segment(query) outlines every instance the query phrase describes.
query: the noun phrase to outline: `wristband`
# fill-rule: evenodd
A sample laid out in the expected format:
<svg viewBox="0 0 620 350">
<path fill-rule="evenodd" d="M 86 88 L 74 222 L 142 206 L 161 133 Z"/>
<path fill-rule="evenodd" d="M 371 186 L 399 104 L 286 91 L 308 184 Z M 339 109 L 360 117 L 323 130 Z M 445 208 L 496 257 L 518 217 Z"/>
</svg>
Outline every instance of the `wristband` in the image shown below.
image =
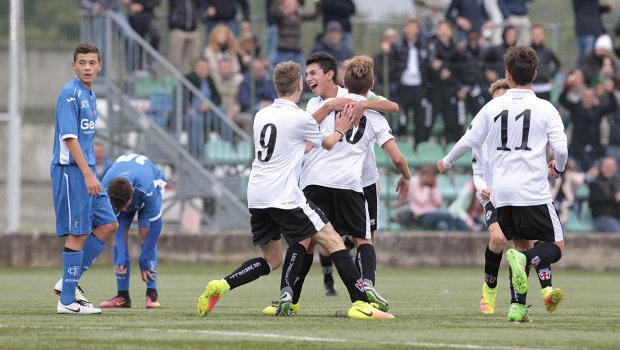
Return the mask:
<svg viewBox="0 0 620 350">
<path fill-rule="evenodd" d="M 561 174 L 565 172 L 563 171 L 556 170 L 558 169 L 555 167 L 555 164 L 553 168 L 554 170 L 557 174 Z"/>
<path fill-rule="evenodd" d="M 340 130 L 339 129 L 335 129 L 335 132 L 337 132 L 341 133 L 342 136 L 340 137 L 344 137 L 344 133 Z"/>
</svg>

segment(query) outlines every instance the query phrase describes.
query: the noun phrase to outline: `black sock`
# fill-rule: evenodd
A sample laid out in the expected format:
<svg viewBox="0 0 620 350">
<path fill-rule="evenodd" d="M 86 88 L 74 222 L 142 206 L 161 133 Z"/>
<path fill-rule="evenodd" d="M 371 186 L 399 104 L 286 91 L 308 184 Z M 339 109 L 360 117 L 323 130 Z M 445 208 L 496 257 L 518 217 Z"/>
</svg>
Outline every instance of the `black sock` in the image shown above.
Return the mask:
<svg viewBox="0 0 620 350">
<path fill-rule="evenodd" d="M 530 266 L 547 265 L 554 263 L 560 260 L 561 256 L 561 249 L 556 245 L 552 243 L 548 242 L 542 242 L 534 245 L 534 247 L 526 251 L 522 252 L 526 257 L 526 266 Z"/>
<path fill-rule="evenodd" d="M 79 252 L 77 251 L 67 247 L 64 247 L 63 252 Z"/>
<path fill-rule="evenodd" d="M 362 286 L 361 279 L 358 271 L 355 267 L 354 263 L 346 249 L 342 249 L 331 254 L 331 258 L 337 270 L 349 293 L 352 302 L 360 300 L 368 302 L 368 298 Z"/>
<path fill-rule="evenodd" d="M 146 296 L 151 298 L 151 299 L 153 302 L 157 300 L 158 298 L 158 294 L 156 289 L 152 288 L 147 288 L 146 292 Z"/>
<path fill-rule="evenodd" d="M 264 257 L 260 257 L 258 258 L 250 259 L 242 264 L 238 269 L 228 276 L 224 278 L 230 286 L 231 290 L 242 285 L 249 283 L 259 278 L 261 276 L 270 274 L 271 269 L 270 265 Z"/>
<path fill-rule="evenodd" d="M 312 266 L 314 254 L 305 254 L 302 266 L 297 276 L 297 278 L 293 287 L 293 304 L 297 304 L 299 301 L 304 281 Z"/>
<path fill-rule="evenodd" d="M 514 303 L 518 303 L 523 305 L 527 304 L 526 303 L 527 292 L 523 294 L 521 294 L 516 290 L 512 284 L 512 271 L 509 267 L 509 280 L 511 292 L 511 304 Z M 529 277 L 530 268 L 526 268 L 526 275 Z"/>
<path fill-rule="evenodd" d="M 118 294 L 118 296 L 120 296 L 126 299 L 126 300 L 130 300 L 129 292 L 127 291 L 120 291 L 119 289 Z"/>
<path fill-rule="evenodd" d="M 324 276 L 324 283 L 334 282 L 332 275 L 333 269 L 332 261 L 330 257 L 331 256 L 325 256 L 321 254 L 319 254 L 320 258 L 320 261 Z"/>
<path fill-rule="evenodd" d="M 349 235 L 345 236 L 344 243 L 347 250 L 353 250 L 351 249 L 355 248 L 355 244 L 351 239 Z"/>
<path fill-rule="evenodd" d="M 293 293 L 292 289 L 294 285 L 300 270 L 302 268 L 304 257 L 306 254 L 306 249 L 301 243 L 296 243 L 296 244 L 289 246 L 286 253 L 282 271 L 281 282 L 281 290 L 287 287 L 291 288 L 291 293 Z"/>
<path fill-rule="evenodd" d="M 489 247 L 488 244 L 485 251 L 485 270 L 484 268 L 485 274 L 485 281 L 490 288 L 496 288 L 497 284 L 497 279 L 501 261 L 502 260 L 503 252 L 497 253 L 492 252 Z"/>
<path fill-rule="evenodd" d="M 552 279 L 551 266 L 549 265 L 539 265 L 535 267 L 541 287 L 541 289 L 552 286 Z"/>
<path fill-rule="evenodd" d="M 375 285 L 376 273 L 376 256 L 374 246 L 370 244 L 366 243 L 359 246 L 357 250 L 356 262 L 363 282 L 369 283 L 373 286 Z"/>
</svg>

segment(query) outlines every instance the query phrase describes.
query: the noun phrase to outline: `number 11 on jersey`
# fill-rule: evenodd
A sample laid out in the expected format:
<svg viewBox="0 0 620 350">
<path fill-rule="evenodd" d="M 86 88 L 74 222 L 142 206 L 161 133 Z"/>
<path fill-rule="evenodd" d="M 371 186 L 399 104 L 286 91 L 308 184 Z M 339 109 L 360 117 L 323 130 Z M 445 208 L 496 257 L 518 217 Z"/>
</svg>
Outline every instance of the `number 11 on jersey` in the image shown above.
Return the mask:
<svg viewBox="0 0 620 350">
<path fill-rule="evenodd" d="M 520 146 L 515 148 L 515 150 L 519 150 L 532 151 L 527 145 L 529 136 L 531 113 L 531 109 L 527 109 L 515 117 L 515 121 L 517 121 L 523 116 L 522 142 Z M 501 128 L 501 146 L 497 147 L 497 150 L 506 151 L 510 152 L 512 150 L 507 146 L 508 142 L 508 110 L 504 110 L 494 118 L 494 123 L 500 118 Z"/>
</svg>

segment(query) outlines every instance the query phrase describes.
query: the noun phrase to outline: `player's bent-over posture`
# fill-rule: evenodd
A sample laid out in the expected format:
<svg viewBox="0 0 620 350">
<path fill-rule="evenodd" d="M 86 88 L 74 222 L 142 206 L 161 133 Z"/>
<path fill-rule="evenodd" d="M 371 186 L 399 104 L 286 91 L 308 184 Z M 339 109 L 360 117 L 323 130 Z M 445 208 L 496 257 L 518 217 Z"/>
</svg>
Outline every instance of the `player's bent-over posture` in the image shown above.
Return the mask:
<svg viewBox="0 0 620 350">
<path fill-rule="evenodd" d="M 131 308 L 131 299 L 129 295 L 129 284 L 131 265 L 127 244 L 128 240 L 128 232 L 137 211 L 138 214 L 139 236 L 141 251 L 139 266 L 142 280 L 147 283 L 146 298 L 146 308 L 160 308 L 157 291 L 157 243 L 162 227 L 162 197 L 166 184 L 166 180 L 160 169 L 156 166 L 145 156 L 136 154 L 127 154 L 119 157 L 102 180 L 102 185 L 107 191 L 112 206 L 117 216 L 119 226 L 114 236 L 113 255 L 117 284 L 117 295 L 108 301 L 101 303 L 99 307 L 110 308 L 116 307 L 123 308 Z"/>
<path fill-rule="evenodd" d="M 482 289 L 482 296 L 479 306 L 482 313 L 491 314 L 495 312 L 495 302 L 497 294 L 497 278 L 503 253 L 507 240 L 497 222 L 497 211 L 490 199 L 490 189 L 491 181 L 490 168 L 486 153 L 485 143 L 479 148 L 472 148 L 473 181 L 477 191 L 476 195 L 484 208 L 486 221 L 490 236 L 490 240 L 485 250 L 485 268 L 484 281 Z M 551 265 L 539 265 L 535 267 L 541 286 L 541 292 L 547 311 L 552 312 L 556 310 L 563 296 L 562 291 L 552 287 L 551 270 Z M 500 79 L 492 84 L 489 88 L 489 94 L 494 98 L 504 95 L 509 88 L 507 79 Z M 518 292 L 514 295 L 517 300 L 519 297 Z M 529 241 L 532 245 L 535 241 Z"/>
<path fill-rule="evenodd" d="M 503 96 L 493 99 L 475 117 L 466 133 L 446 157 L 438 162 L 439 171 L 444 175 L 456 160 L 473 148 L 481 148 L 485 140 L 492 181 L 490 198 L 497 210 L 498 223 L 505 236 L 514 240 L 515 249 L 510 249 L 506 254 L 509 263 L 513 292 L 508 319 L 515 322 L 528 322 L 529 318 L 525 304 L 525 294 L 527 290 L 527 270 L 532 267 L 554 263 L 560 260 L 564 246 L 562 229 L 553 205 L 546 174 L 556 178 L 564 171 L 568 155 L 566 137 L 561 119 L 555 107 L 547 101 L 538 98 L 531 90 L 531 84 L 536 75 L 538 59 L 533 49 L 520 46 L 509 48 L 504 56 L 507 80 L 511 89 Z M 548 142 L 555 153 L 555 159 L 546 164 L 546 146 Z M 530 249 L 527 240 L 534 240 L 538 243 Z"/>
<path fill-rule="evenodd" d="M 340 275 L 348 290 L 353 304 L 347 313 L 350 318 L 394 318 L 391 314 L 381 312 L 370 305 L 358 272 L 340 238 L 322 212 L 310 201 L 306 199 L 298 184 L 302 160 L 307 140 L 318 146 L 328 149 L 333 148 L 353 124 L 351 119 L 340 116 L 337 120 L 335 129 L 329 136 L 321 130 L 310 114 L 299 109 L 296 104 L 302 92 L 301 68 L 299 64 L 290 61 L 278 64 L 274 70 L 274 84 L 279 98 L 270 106 L 258 112 L 254 122 L 255 157 L 248 185 L 248 205 L 251 215 L 253 242 L 261 248 L 264 256 L 247 261 L 231 274 L 220 280 L 214 280 L 208 283 L 205 291 L 198 300 L 197 311 L 199 315 L 206 316 L 224 293 L 268 274 L 282 263 L 282 253 L 281 234 L 289 245 L 286 257 L 287 273 L 283 274 L 281 297 L 274 315 L 289 315 L 292 306 L 293 286 L 311 238 L 328 248 Z"/>
<path fill-rule="evenodd" d="M 78 285 L 81 276 L 91 265 L 105 247 L 105 243 L 114 233 L 118 226 L 108 197 L 94 172 L 95 160 L 93 141 L 97 116 L 96 95 L 91 89 L 95 77 L 102 67 L 98 48 L 92 44 L 82 43 L 76 47 L 71 64 L 76 76 L 61 89 L 55 111 L 55 132 L 51 170 L 53 197 L 56 216 L 56 229 L 58 237 L 66 237 L 62 258 L 63 264 L 63 277 L 55 286 L 55 293 L 61 296 L 57 306 L 57 312 L 61 314 L 86 314 L 101 313 L 100 309 L 95 308 L 84 296 Z"/>
</svg>

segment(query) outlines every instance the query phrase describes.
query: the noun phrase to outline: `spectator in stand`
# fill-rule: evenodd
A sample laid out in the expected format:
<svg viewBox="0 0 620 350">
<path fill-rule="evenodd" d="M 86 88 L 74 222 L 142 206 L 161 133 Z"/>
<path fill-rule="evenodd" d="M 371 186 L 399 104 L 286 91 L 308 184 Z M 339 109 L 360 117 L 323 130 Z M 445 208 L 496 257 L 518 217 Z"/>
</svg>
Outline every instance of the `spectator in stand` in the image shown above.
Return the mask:
<svg viewBox="0 0 620 350">
<path fill-rule="evenodd" d="M 607 103 L 600 103 L 593 89 L 587 88 L 584 92 L 581 102 L 577 103 L 571 102 L 567 99 L 567 94 L 570 88 L 571 81 L 567 80 L 565 88 L 560 95 L 559 99 L 559 103 L 570 111 L 573 125 L 573 129 L 571 141 L 569 147 L 569 153 L 576 164 L 577 171 L 585 171 L 591 167 L 601 157 L 606 153 L 601 143 L 600 123 L 603 117 L 616 111 L 617 107 L 617 102 L 613 94 L 613 83 L 609 80 L 606 87 L 609 93 L 609 97 Z"/>
<path fill-rule="evenodd" d="M 402 108 L 395 135 L 402 137 L 407 136 L 407 125 L 412 111 L 413 113 L 415 144 L 427 141 L 430 135 L 432 117 L 427 115 L 426 110 L 428 103 L 426 97 L 425 84 L 428 80 L 428 49 L 419 39 L 419 25 L 417 19 L 408 19 L 403 26 L 403 39 L 392 44 L 390 55 L 390 81 L 398 83 L 398 100 Z"/>
<path fill-rule="evenodd" d="M 221 106 L 225 110 L 227 115 L 249 135 L 252 135 L 252 119 L 250 115 L 246 113 L 241 113 L 241 107 L 239 103 L 239 93 L 241 84 L 243 80 L 243 74 L 232 72 L 232 62 L 228 59 L 224 59 L 219 62 L 218 74 L 214 75 L 213 78 L 215 86 L 221 97 Z"/>
<path fill-rule="evenodd" d="M 183 69 L 182 62 L 182 57 L 186 55 L 188 67 L 193 67 L 199 57 L 200 43 L 200 38 L 197 27 L 199 11 L 197 0 L 168 0 L 169 49 L 169 60 L 172 65 L 179 70 Z"/>
<path fill-rule="evenodd" d="M 339 22 L 342 27 L 342 37 L 345 47 L 350 51 L 352 51 L 351 31 L 352 29 L 350 21 L 350 17 L 355 14 L 356 10 L 355 4 L 353 0 L 320 0 L 322 5 L 323 13 L 323 25 L 324 31 L 327 31 L 327 26 L 330 22 L 335 21 Z"/>
<path fill-rule="evenodd" d="M 191 154 L 197 157 L 201 156 L 204 143 L 204 136 L 205 122 L 209 131 L 221 132 L 224 135 L 225 128 L 219 123 L 219 117 L 213 115 L 213 113 L 209 105 L 196 96 L 187 92 L 185 100 L 189 102 L 185 119 L 185 129 L 188 133 L 189 137 L 189 149 Z M 211 76 L 211 71 L 209 62 L 201 58 L 196 61 L 193 71 L 185 76 L 201 93 L 204 97 L 210 100 L 218 107 L 221 103 L 221 97 Z"/>
<path fill-rule="evenodd" d="M 466 44 L 466 33 L 473 29 L 480 33 L 483 33 L 483 31 L 492 29 L 493 24 L 486 11 L 482 0 L 452 0 L 450 6 L 446 12 L 446 18 L 454 23 L 458 29 L 457 37 L 456 41 L 459 46 L 464 47 Z"/>
<path fill-rule="evenodd" d="M 104 145 L 100 142 L 94 142 L 93 144 L 95 159 L 95 171 L 97 178 L 101 181 L 105 175 L 112 165 L 112 163 L 109 159 Z"/>
<path fill-rule="evenodd" d="M 133 30 L 139 35 L 144 38 L 148 35 L 151 46 L 157 51 L 161 40 L 161 32 L 157 18 L 154 12 L 155 7 L 160 5 L 160 0 L 122 0 L 127 7 L 128 11 L 128 21 Z M 147 60 L 143 60 L 144 51 L 137 45 L 130 48 L 129 71 L 144 70 L 150 70 L 150 55 Z"/>
<path fill-rule="evenodd" d="M 534 0 L 498 0 L 498 4 L 505 19 L 505 24 L 515 27 L 517 31 L 517 39 L 516 46 L 527 46 L 531 44 L 530 33 L 530 19 L 528 13 L 528 9 L 525 2 L 530 2 Z"/>
<path fill-rule="evenodd" d="M 257 58 L 260 57 L 260 47 L 257 39 L 253 32 L 248 31 L 244 31 L 239 37 L 239 49 L 237 54 L 240 65 L 241 73 L 245 74 L 249 69 L 253 58 Z"/>
<path fill-rule="evenodd" d="M 609 119 L 610 123 L 610 127 L 609 142 L 606 149 L 606 156 L 616 159 L 616 164 L 620 164 L 620 108 L 618 108 L 612 115 Z M 620 74 L 616 74 L 614 81 L 615 88 L 614 91 L 614 96 L 616 99 L 620 98 Z"/>
<path fill-rule="evenodd" d="M 381 95 L 396 102 L 396 99 L 398 82 L 389 80 L 389 56 L 392 44 L 398 41 L 398 34 L 396 30 L 392 28 L 388 28 L 383 33 L 382 41 L 380 44 L 380 50 L 373 56 L 374 62 L 375 83 L 373 90 L 377 95 Z M 384 87 L 386 77 L 388 79 L 389 89 Z"/>
<path fill-rule="evenodd" d="M 435 37 L 438 23 L 445 19 L 445 14 L 451 0 L 413 0 L 413 3 L 416 17 L 419 21 L 420 28 L 422 37 L 426 40 L 428 40 Z"/>
<path fill-rule="evenodd" d="M 338 21 L 332 21 L 326 26 L 324 34 L 314 46 L 311 53 L 320 52 L 325 52 L 333 56 L 338 63 L 343 62 L 353 56 L 351 50 L 344 44 L 342 34 L 342 27 Z"/>
<path fill-rule="evenodd" d="M 604 34 L 597 39 L 594 45 L 594 50 L 589 52 L 582 56 L 579 62 L 579 67 L 583 72 L 586 84 L 591 85 L 598 77 L 602 77 L 612 79 L 616 72 L 620 72 L 620 62 L 618 58 L 610 56 L 612 49 L 612 40 L 608 35 Z"/>
<path fill-rule="evenodd" d="M 455 228 L 461 231 L 479 231 L 487 226 L 479 220 L 484 210 L 476 195 L 477 191 L 472 181 L 468 181 L 460 191 L 456 199 L 452 202 L 448 208 L 448 212 L 453 216 Z"/>
<path fill-rule="evenodd" d="M 593 223 L 596 228 L 604 232 L 620 233 L 620 182 L 616 175 L 617 165 L 613 158 L 604 158 L 599 168 L 599 173 L 594 180 L 589 183 L 590 192 L 589 205 L 592 211 Z"/>
<path fill-rule="evenodd" d="M 474 30 L 467 32 L 467 47 L 461 52 L 457 61 L 458 65 L 456 71 L 458 75 L 458 79 L 461 84 L 457 93 L 457 98 L 465 103 L 465 111 L 475 116 L 490 97 L 487 98 L 487 87 L 482 66 L 482 56 L 483 52 L 479 43 L 480 34 Z"/>
<path fill-rule="evenodd" d="M 278 26 L 274 18 L 271 16 L 270 11 L 271 6 L 274 0 L 265 0 L 265 10 L 267 26 L 266 35 L 266 49 L 265 58 L 270 62 L 274 62 L 276 58 L 278 38 Z M 299 6 L 303 8 L 305 0 L 299 0 Z"/>
<path fill-rule="evenodd" d="M 219 61 L 225 58 L 229 60 L 233 63 L 233 72 L 237 73 L 241 71 L 239 60 L 237 56 L 238 50 L 238 44 L 232 31 L 225 24 L 218 24 L 211 31 L 208 44 L 204 51 L 204 56 L 209 63 L 212 72 L 217 72 L 219 64 Z"/>
<path fill-rule="evenodd" d="M 498 0 L 483 0 L 485 9 L 492 23 L 492 27 L 483 29 L 482 38 L 488 40 L 489 45 L 492 46 L 500 45 L 502 42 L 502 34 L 504 22 L 504 17 L 498 3 Z"/>
<path fill-rule="evenodd" d="M 541 24 L 535 24 L 531 30 L 531 39 L 532 37 L 531 47 L 535 50 L 539 60 L 536 77 L 533 82 L 532 86 L 532 90 L 536 93 L 537 97 L 550 101 L 551 91 L 553 88 L 553 80 L 561 65 L 559 60 L 552 50 L 544 45 L 545 29 Z"/>
<path fill-rule="evenodd" d="M 243 20 L 241 23 L 241 30 L 246 31 L 250 30 L 250 14 L 249 5 L 247 0 L 203 0 L 205 18 L 207 22 L 205 36 L 206 38 L 214 28 L 214 27 L 220 24 L 224 24 L 231 30 L 235 37 L 239 35 L 240 31 L 236 21 L 237 6 L 238 4 L 241 8 L 243 16 Z"/>
<path fill-rule="evenodd" d="M 454 225 L 454 217 L 448 212 L 443 210 L 439 210 L 439 206 L 441 205 L 443 200 L 437 178 L 438 170 L 434 164 L 429 164 L 421 168 L 417 175 L 412 178 L 409 199 L 409 208 L 414 217 L 414 221 L 426 228 L 443 231 L 448 231 L 452 229 Z"/>
<path fill-rule="evenodd" d="M 502 37 L 503 39 L 503 43 L 499 45 L 491 47 L 485 52 L 483 61 L 484 63 L 486 80 L 489 85 L 496 81 L 505 77 L 504 55 L 507 49 L 515 45 L 517 38 L 517 30 L 512 26 L 505 26 Z"/>
<path fill-rule="evenodd" d="M 568 221 L 570 214 L 570 208 L 573 206 L 575 198 L 575 193 L 574 188 L 584 184 L 586 179 L 586 173 L 575 171 L 575 164 L 573 160 L 569 159 L 566 165 L 565 171 L 556 179 L 549 177 L 550 189 L 556 211 L 558 212 L 559 220 L 563 226 Z"/>
<path fill-rule="evenodd" d="M 429 95 L 433 97 L 431 102 L 433 107 L 433 123 L 440 112 L 444 120 L 445 138 L 447 144 L 457 142 L 463 134 L 464 126 L 466 122 L 466 117 L 460 118 L 457 109 L 457 99 L 456 94 L 459 87 L 458 77 L 455 73 L 460 55 L 452 38 L 452 26 L 450 22 L 446 21 L 441 21 L 437 27 L 436 39 L 429 44 L 430 80 L 433 86 L 432 91 Z M 416 139 L 416 145 L 419 143 Z"/>
<path fill-rule="evenodd" d="M 302 21 L 307 20 L 315 20 L 321 13 L 321 4 L 318 0 L 314 0 L 315 4 L 315 12 L 310 14 L 301 13 L 300 5 L 298 0 L 274 0 L 270 9 L 270 13 L 276 22 L 278 27 L 278 39 L 277 50 L 275 61 L 270 62 L 274 66 L 281 62 L 292 60 L 298 63 L 303 67 L 304 63 L 302 53 L 301 41 L 302 35 Z"/>
<path fill-rule="evenodd" d="M 267 63 L 261 59 L 254 59 L 254 77 L 250 77 L 250 72 L 246 73 L 240 87 L 239 96 L 239 100 L 242 111 L 254 115 L 259 110 L 272 104 L 277 97 L 273 82 L 269 78 L 267 74 Z M 255 79 L 255 87 L 254 106 L 251 106 L 250 87 L 251 79 Z"/>
<path fill-rule="evenodd" d="M 601 14 L 612 10 L 614 6 L 612 1 L 610 1 L 605 5 L 600 5 L 598 0 L 572 0 L 573 10 L 575 17 L 575 31 L 579 47 L 579 54 L 576 61 L 578 66 L 580 67 L 579 61 L 583 55 L 593 50 L 596 39 L 601 35 L 605 33 L 605 29 L 601 19 Z"/>
</svg>

